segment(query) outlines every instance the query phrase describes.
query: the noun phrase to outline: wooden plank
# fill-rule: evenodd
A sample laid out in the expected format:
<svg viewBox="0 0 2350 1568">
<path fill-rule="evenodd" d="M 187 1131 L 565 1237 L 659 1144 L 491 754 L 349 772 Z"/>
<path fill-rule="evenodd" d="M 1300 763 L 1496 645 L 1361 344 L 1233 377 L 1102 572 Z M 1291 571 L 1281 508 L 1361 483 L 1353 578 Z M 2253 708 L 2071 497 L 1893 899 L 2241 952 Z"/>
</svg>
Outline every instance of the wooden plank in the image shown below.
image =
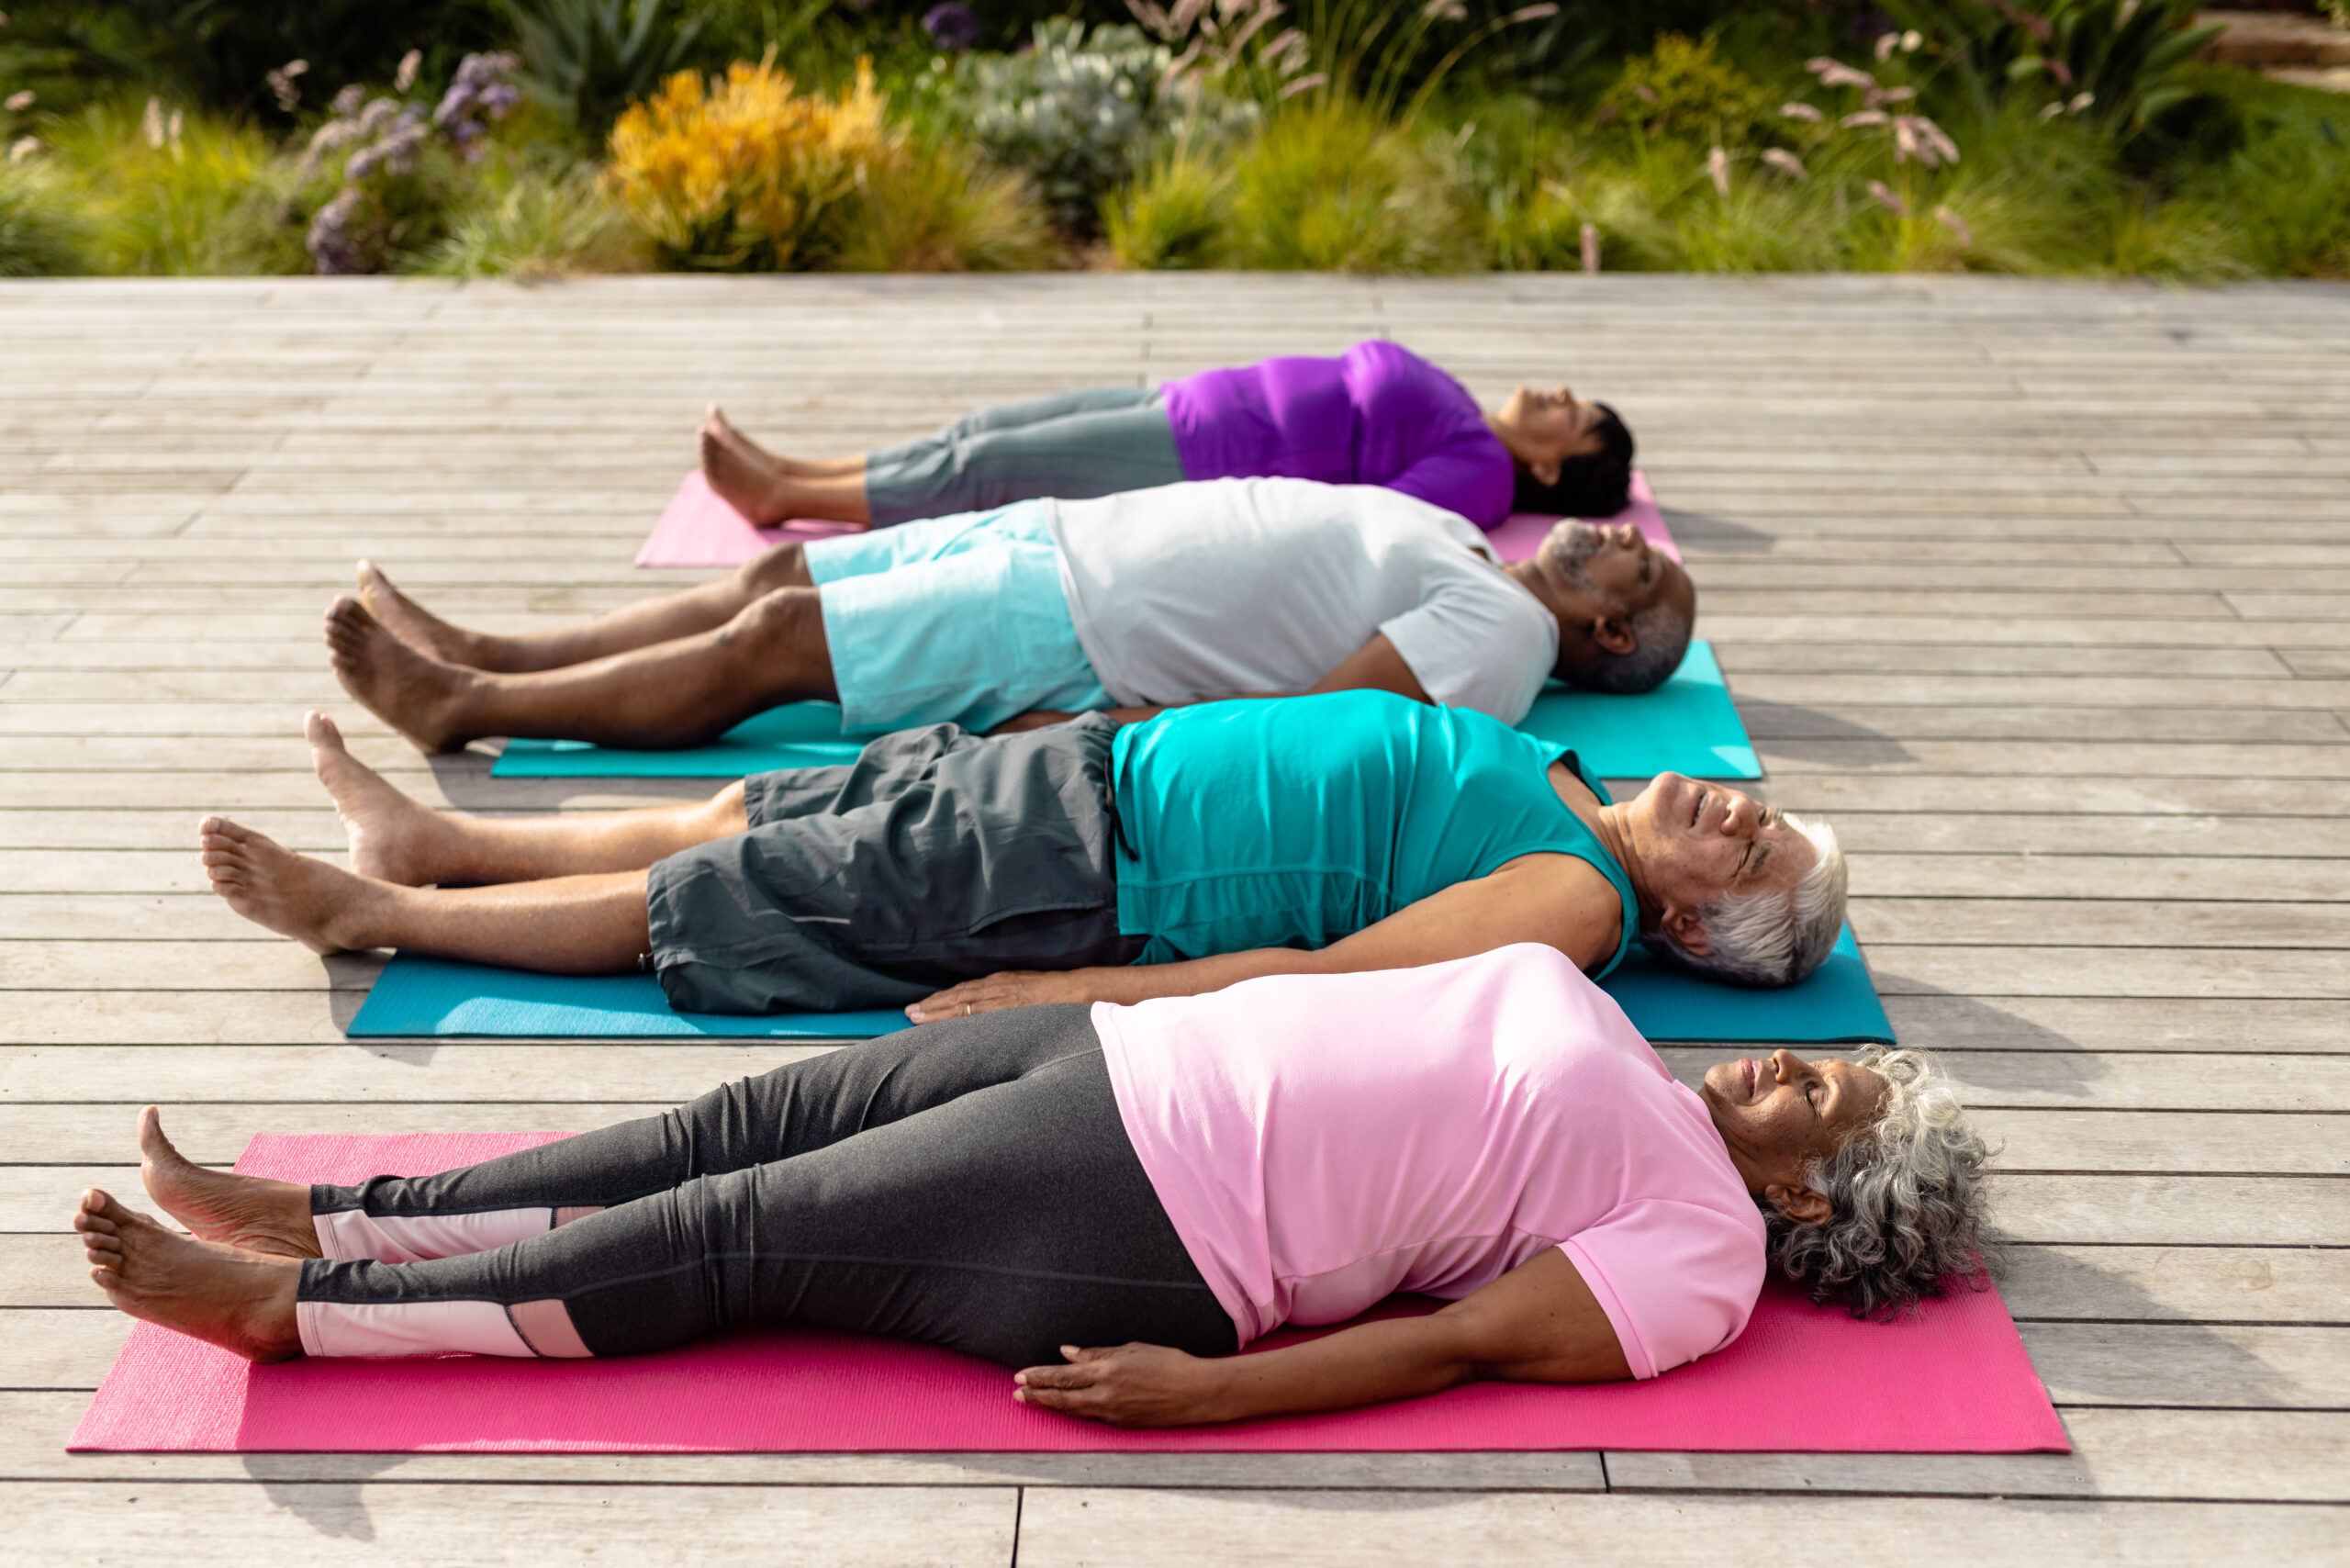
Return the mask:
<svg viewBox="0 0 2350 1568">
<path fill-rule="evenodd" d="M 2350 1501 L 2350 1412 L 2223 1411 L 2074 1406 L 2061 1412 L 2076 1452 L 2065 1455 L 1669 1454 L 1610 1450 L 1606 1459 L 1610 1491 L 1779 1492 L 1807 1495 L 1941 1493 L 1988 1497 L 2076 1496 L 2146 1499 Z M 2261 1456 L 2257 1467 L 2243 1462 L 2253 1453 Z"/>
<path fill-rule="evenodd" d="M 2327 1248 L 2350 1247 L 2350 1185 L 2328 1178 L 2140 1175 L 2002 1175 L 1991 1186 L 1994 1215 L 2004 1232 L 2020 1241 L 2049 1243 Z"/>
<path fill-rule="evenodd" d="M 1602 1492 L 1606 1486 L 1598 1453 L 987 1454 L 330 1454 L 66 1453 L 62 1447 L 89 1401 L 84 1392 L 57 1391 L 0 1392 L 0 1480 L 249 1480 L 263 1473 L 273 1482 L 422 1481 L 578 1482 L 610 1486 L 661 1484 L 800 1486 L 969 1486 L 979 1484 L 1289 1488 L 1293 1489 Z"/>
<path fill-rule="evenodd" d="M 2279 1561 L 2325 1561 L 2335 1550 L 2343 1519 L 2329 1508 L 2204 1503 L 2117 1503 L 1936 1498 L 1805 1500 L 1735 1495 L 1612 1495 L 1595 1498 L 1394 1493 L 1378 1496 L 1136 1490 L 1037 1489 L 1023 1502 L 1020 1562 L 1026 1568 L 1147 1561 L 1164 1568 L 1272 1564 L 1298 1568 L 1382 1561 L 1508 1563 L 1577 1561 L 1718 1564 L 1729 1551 L 1753 1568 L 1805 1568 L 1817 1562 L 1822 1534 L 1847 1540 L 1965 1540 L 1969 1560 L 1985 1563 L 2188 1562 L 2271 1568 Z"/>
<path fill-rule="evenodd" d="M 2076 946 L 1933 946 L 1877 944 L 1868 948 L 1874 977 L 1881 992 L 1973 992 L 1999 996 L 2081 996 L 2296 998 L 2324 1000 L 2350 998 L 2350 969 L 2333 953 L 2319 951 L 2210 951 L 2175 947 L 2113 949 Z"/>
<path fill-rule="evenodd" d="M 629 1561 L 675 1558 L 683 1533 L 697 1564 L 808 1564 L 836 1568 L 923 1561 L 1010 1563 L 1019 1498 L 1011 1487 L 735 1489 L 565 1484 L 488 1486 L 458 1483 L 307 1484 L 273 1479 L 270 1466 L 261 1465 L 254 1480 L 242 1483 L 60 1482 L 0 1484 L 12 1549 L 34 1562 L 89 1561 L 94 1517 L 106 1519 L 106 1553 L 121 1562 L 166 1559 L 188 1568 L 247 1568 L 256 1553 L 315 1555 L 325 1540 L 364 1542 L 369 1561 L 388 1563 L 508 1562 L 558 1554 Z"/>
<path fill-rule="evenodd" d="M 2020 1327 L 2033 1363 L 2053 1399 L 2069 1406 L 2103 1405 L 2247 1408 L 2350 1410 L 2350 1327 L 2025 1322 Z"/>
</svg>

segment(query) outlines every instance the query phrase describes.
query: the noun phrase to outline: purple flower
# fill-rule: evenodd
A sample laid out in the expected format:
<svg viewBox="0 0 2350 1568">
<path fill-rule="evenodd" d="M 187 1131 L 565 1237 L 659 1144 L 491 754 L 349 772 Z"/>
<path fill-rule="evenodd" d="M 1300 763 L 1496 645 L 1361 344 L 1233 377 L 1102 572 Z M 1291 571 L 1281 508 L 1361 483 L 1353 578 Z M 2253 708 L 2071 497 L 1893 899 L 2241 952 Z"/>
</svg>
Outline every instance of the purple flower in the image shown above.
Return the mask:
<svg viewBox="0 0 2350 1568">
<path fill-rule="evenodd" d="M 957 0 L 943 0 L 923 15 L 921 24 L 940 50 L 958 51 L 969 49 L 979 41 L 982 28 L 979 18 L 969 6 Z"/>
<path fill-rule="evenodd" d="M 432 124 L 459 151 L 471 151 L 471 146 L 487 129 L 484 121 L 500 119 L 519 103 L 520 94 L 506 77 L 520 65 L 519 58 L 509 52 L 464 55 L 448 90 L 432 115 Z"/>
<path fill-rule="evenodd" d="M 348 230 L 360 200 L 360 191 L 350 186 L 317 212 L 306 238 L 306 247 L 312 257 L 319 275 L 349 275 L 367 271 L 365 258 Z"/>
</svg>

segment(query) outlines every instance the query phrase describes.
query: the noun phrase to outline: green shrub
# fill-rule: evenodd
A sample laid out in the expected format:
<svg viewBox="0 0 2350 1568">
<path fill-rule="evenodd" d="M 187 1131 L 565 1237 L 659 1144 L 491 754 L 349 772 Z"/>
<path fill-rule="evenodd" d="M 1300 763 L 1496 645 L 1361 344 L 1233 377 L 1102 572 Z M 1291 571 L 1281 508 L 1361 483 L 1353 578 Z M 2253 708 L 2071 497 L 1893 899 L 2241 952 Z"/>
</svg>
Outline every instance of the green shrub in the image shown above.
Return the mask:
<svg viewBox="0 0 2350 1568">
<path fill-rule="evenodd" d="M 650 95 L 663 79 L 685 62 L 704 22 L 699 16 L 685 17 L 664 0 L 508 0 L 522 63 L 519 81 L 526 95 L 592 140 L 600 140 L 627 105 Z"/>
<path fill-rule="evenodd" d="M 1055 265 L 1062 255 L 1046 209 L 1023 174 L 991 167 L 970 147 L 946 137 L 917 139 L 900 158 L 871 168 L 857 200 L 841 214 L 836 265 L 846 271 L 940 273 L 1030 270 Z"/>
<path fill-rule="evenodd" d="M 1169 77 L 1172 56 L 1166 46 L 1153 43 L 1136 27 L 1085 27 L 1063 17 L 1037 23 L 1030 50 L 1021 53 L 965 56 L 955 70 L 952 95 L 968 136 L 999 161 L 1029 174 L 1064 228 L 1082 236 L 1095 230 L 1102 199 L 1132 177 L 1171 134 L 1185 127 L 1195 136 L 1238 130 L 1254 121 L 1255 105 L 1226 98 L 1195 82 Z"/>
<path fill-rule="evenodd" d="M 640 271 L 650 263 L 642 242 L 591 167 L 548 168 L 509 158 L 497 158 L 486 163 L 471 192 L 448 213 L 446 236 L 418 257 L 412 270 L 431 275 L 459 277 L 505 276 L 531 280 L 585 274 Z"/>
<path fill-rule="evenodd" d="M 1214 266 L 1231 179 L 1225 160 L 1207 155 L 1188 143 L 1172 148 L 1149 172 L 1103 205 L 1103 230 L 1110 250 L 1122 265 L 1137 269 L 1182 270 Z"/>
<path fill-rule="evenodd" d="M 298 229 L 289 229 L 278 216 L 294 185 L 292 168 L 260 131 L 206 111 L 167 108 L 151 99 L 149 108 L 135 110 L 121 103 L 101 102 L 54 126 L 51 138 L 60 192 L 79 209 L 85 226 L 85 254 L 95 271 L 114 274 L 190 275 L 308 271 Z"/>
<path fill-rule="evenodd" d="M 1600 99 L 1598 121 L 1633 129 L 1643 138 L 1699 146 L 1738 146 L 1760 140 L 1777 125 L 1780 97 L 1716 54 L 1715 41 L 1668 34 L 1658 39 L 1651 53 L 1628 61 L 1619 77 Z"/>
<path fill-rule="evenodd" d="M 2181 183 L 2182 197 L 2225 225 L 2243 263 L 2249 271 L 2270 275 L 2350 278 L 2350 101 L 2337 95 L 2248 77 L 2232 85 L 2250 130 L 2244 146 L 2217 167 L 2192 172 Z"/>
<path fill-rule="evenodd" d="M 419 50 L 428 76 L 443 77 L 464 52 L 496 47 L 507 25 L 496 0 L 9 0 L 9 26 L 0 33 L 0 79 L 41 88 L 44 101 L 67 111 L 125 95 L 139 102 L 152 93 L 184 104 L 285 125 L 292 118 L 266 84 L 266 74 L 299 59 L 306 68 L 289 82 L 302 109 L 322 105 L 350 83 L 390 80 L 403 54 Z"/>
<path fill-rule="evenodd" d="M 1237 153 L 1212 254 L 1214 264 L 1270 270 L 1331 270 L 1373 273 L 1419 273 L 1477 269 L 1488 264 L 1483 229 L 1449 158 L 1427 140 L 1385 121 L 1354 101 L 1335 99 L 1292 101 Z"/>
<path fill-rule="evenodd" d="M 57 196 L 53 183 L 43 170 L 0 165 L 0 277 L 17 278 L 65 274 L 84 270 L 79 227 Z"/>
</svg>

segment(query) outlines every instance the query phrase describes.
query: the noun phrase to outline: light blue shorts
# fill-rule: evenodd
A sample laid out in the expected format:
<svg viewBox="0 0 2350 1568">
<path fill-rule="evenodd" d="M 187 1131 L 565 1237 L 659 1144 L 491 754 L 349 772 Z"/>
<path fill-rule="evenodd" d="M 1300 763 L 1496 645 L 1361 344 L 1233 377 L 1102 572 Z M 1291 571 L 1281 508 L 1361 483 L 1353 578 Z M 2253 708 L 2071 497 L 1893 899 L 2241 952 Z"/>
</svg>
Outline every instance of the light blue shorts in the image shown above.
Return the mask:
<svg viewBox="0 0 2350 1568">
<path fill-rule="evenodd" d="M 1113 706 L 1076 637 L 1044 501 L 1023 501 L 990 510 L 957 514 L 817 541 L 805 546 L 805 563 L 818 589 L 845 732 L 872 734 L 942 722 L 979 733 L 1030 710 L 1091 711 Z"/>
</svg>

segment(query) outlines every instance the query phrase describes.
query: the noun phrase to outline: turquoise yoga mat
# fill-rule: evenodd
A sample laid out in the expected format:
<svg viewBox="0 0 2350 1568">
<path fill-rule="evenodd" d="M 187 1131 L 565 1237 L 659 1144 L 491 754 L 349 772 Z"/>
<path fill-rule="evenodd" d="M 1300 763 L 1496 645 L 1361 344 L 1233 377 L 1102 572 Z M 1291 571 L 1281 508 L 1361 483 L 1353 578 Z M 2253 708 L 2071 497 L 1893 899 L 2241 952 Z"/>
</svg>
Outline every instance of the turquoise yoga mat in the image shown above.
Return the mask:
<svg viewBox="0 0 2350 1568">
<path fill-rule="evenodd" d="M 1575 748 L 1587 767 L 1605 778 L 1645 778 L 1667 770 L 1716 778 L 1760 778 L 1762 771 L 1708 644 L 1694 642 L 1679 671 L 1658 690 L 1633 698 L 1579 691 L 1553 683 L 1539 696 L 1520 729 Z M 491 771 L 498 778 L 675 777 L 733 778 L 757 772 L 846 762 L 856 758 L 861 744 L 841 735 L 837 704 L 806 701 L 770 711 L 747 721 L 709 746 L 670 751 L 610 750 L 577 742 L 511 740 Z"/>
<path fill-rule="evenodd" d="M 400 954 L 389 962 L 347 1031 L 352 1036 L 456 1036 L 640 1038 L 751 1037 L 817 1040 L 871 1037 L 908 1026 L 895 1010 L 753 1017 L 681 1014 L 669 1008 L 655 979 L 649 975 L 585 978 L 553 977 Z M 1893 1043 L 1891 1028 L 1848 925 L 1829 962 L 1803 984 L 1780 991 L 1750 991 L 1700 981 L 1650 958 L 1639 946 L 1603 984 L 1651 1041 L 1730 1041 L 1781 1044 Z"/>
</svg>

